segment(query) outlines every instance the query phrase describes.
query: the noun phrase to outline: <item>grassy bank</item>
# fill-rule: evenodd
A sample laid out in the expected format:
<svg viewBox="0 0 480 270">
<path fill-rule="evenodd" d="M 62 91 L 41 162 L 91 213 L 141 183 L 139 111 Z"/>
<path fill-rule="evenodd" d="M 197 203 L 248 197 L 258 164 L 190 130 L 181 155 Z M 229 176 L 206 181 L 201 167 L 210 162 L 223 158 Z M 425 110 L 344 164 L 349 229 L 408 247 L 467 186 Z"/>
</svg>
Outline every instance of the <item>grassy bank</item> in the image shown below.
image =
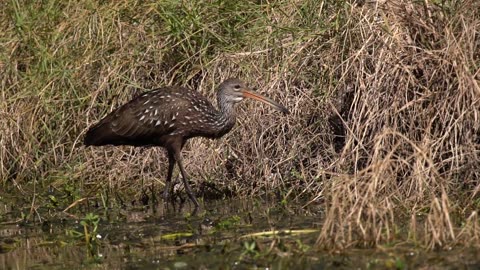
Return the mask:
<svg viewBox="0 0 480 270">
<path fill-rule="evenodd" d="M 479 243 L 480 234 L 478 225 L 480 148 L 479 85 L 480 4 L 475 1 L 457 1 L 362 3 L 351 1 L 280 1 L 273 3 L 257 1 L 80 1 L 44 1 L 40 3 L 12 0 L 0 4 L 0 92 L 0 182 L 4 191 L 24 197 L 27 204 L 40 207 L 52 198 L 40 196 L 32 202 L 35 194 L 57 194 L 68 204 L 80 198 L 114 194 L 127 200 L 137 200 L 151 188 L 157 193 L 161 191 L 166 172 L 166 158 L 162 149 L 135 149 L 127 147 L 84 148 L 81 143 L 86 129 L 114 108 L 147 89 L 174 84 L 197 89 L 214 100 L 215 86 L 227 77 L 238 77 L 289 108 L 293 114 L 286 117 L 251 102 L 241 103 L 239 120 L 235 129 L 219 141 L 193 139 L 184 149 L 185 165 L 199 194 L 211 197 L 275 194 L 287 204 L 300 197 L 325 206 L 325 221 L 318 243 L 326 247 L 368 246 L 407 240 L 429 247 Z"/>
</svg>

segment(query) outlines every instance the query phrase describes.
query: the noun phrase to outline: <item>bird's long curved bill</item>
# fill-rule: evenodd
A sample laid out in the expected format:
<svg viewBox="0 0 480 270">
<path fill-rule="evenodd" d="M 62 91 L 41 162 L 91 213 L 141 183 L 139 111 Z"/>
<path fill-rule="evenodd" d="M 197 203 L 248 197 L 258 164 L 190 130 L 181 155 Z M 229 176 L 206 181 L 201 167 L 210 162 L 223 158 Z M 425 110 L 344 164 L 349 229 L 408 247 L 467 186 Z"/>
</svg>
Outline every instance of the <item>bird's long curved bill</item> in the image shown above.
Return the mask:
<svg viewBox="0 0 480 270">
<path fill-rule="evenodd" d="M 264 96 L 252 91 L 247 90 L 243 90 L 242 92 L 244 97 L 254 99 L 262 102 L 271 106 L 275 109 L 285 114 L 289 114 L 290 113 L 289 110 L 280 104 L 267 97 Z"/>
</svg>

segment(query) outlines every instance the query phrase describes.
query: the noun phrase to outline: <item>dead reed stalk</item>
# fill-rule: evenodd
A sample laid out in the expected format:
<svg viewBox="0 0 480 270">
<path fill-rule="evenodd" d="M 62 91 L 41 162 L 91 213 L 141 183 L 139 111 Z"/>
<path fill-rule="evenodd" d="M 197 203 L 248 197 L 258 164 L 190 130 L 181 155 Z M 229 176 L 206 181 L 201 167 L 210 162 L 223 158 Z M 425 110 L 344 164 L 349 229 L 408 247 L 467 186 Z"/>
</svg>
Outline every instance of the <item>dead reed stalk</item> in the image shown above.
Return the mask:
<svg viewBox="0 0 480 270">
<path fill-rule="evenodd" d="M 318 241 L 327 246 L 373 245 L 402 238 L 398 233 L 403 226 L 409 225 L 418 241 L 418 219 L 422 220 L 424 231 L 421 237 L 430 248 L 445 246 L 457 242 L 458 235 L 472 235 L 478 237 L 478 219 L 474 221 L 476 203 L 472 203 L 471 191 L 479 188 L 479 176 L 477 168 L 480 164 L 479 148 L 480 108 L 478 53 L 480 21 L 478 17 L 479 3 L 471 1 L 443 6 L 427 2 L 417 3 L 409 1 L 389 2 L 375 6 L 357 7 L 352 14 L 351 24 L 347 26 L 349 34 L 343 37 L 341 51 L 349 51 L 344 62 L 337 67 L 343 79 L 336 91 L 348 89 L 351 100 L 342 116 L 346 134 L 344 146 L 335 168 L 339 168 L 342 176 L 329 178 L 325 195 L 327 211 L 326 222 Z M 463 213 L 459 220 L 469 219 L 469 227 L 459 231 L 459 222 L 451 217 L 458 214 L 460 208 Z"/>
</svg>

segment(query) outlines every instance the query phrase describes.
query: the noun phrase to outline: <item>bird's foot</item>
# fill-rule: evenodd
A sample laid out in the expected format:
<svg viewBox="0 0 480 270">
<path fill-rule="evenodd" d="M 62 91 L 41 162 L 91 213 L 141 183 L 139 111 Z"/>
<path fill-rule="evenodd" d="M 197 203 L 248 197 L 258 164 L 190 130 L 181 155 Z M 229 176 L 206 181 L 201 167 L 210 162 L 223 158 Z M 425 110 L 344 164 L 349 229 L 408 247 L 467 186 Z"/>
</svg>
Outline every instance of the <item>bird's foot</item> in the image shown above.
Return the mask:
<svg viewBox="0 0 480 270">
<path fill-rule="evenodd" d="M 172 197 L 171 198 L 170 193 L 168 189 L 165 189 L 163 193 L 163 199 L 164 203 L 168 203 L 169 201 Z"/>
</svg>

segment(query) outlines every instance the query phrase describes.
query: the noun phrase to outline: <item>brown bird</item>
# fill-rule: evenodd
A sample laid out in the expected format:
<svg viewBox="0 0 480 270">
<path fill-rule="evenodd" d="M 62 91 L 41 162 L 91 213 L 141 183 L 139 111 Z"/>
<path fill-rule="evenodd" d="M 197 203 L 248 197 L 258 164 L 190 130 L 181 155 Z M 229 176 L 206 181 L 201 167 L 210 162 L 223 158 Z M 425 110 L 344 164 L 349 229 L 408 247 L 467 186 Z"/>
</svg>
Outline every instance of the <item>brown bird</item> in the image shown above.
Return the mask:
<svg viewBox="0 0 480 270">
<path fill-rule="evenodd" d="M 181 155 L 181 150 L 188 139 L 199 136 L 210 138 L 219 138 L 231 130 L 236 121 L 236 114 L 235 105 L 245 98 L 252 98 L 270 105 L 275 109 L 283 113 L 290 113 L 285 107 L 270 99 L 248 89 L 241 80 L 232 78 L 227 80 L 220 84 L 217 94 L 218 110 L 213 106 L 207 99 L 197 92 L 181 87 L 175 86 L 156 89 L 145 93 L 137 97 L 110 113 L 87 131 L 84 142 L 85 146 L 116 145 L 145 146 L 161 146 L 167 149 L 169 163 L 163 198 L 167 201 L 171 187 L 171 180 L 175 162 L 179 166 L 186 192 L 195 205 L 199 205 L 187 181 L 187 175 L 184 168 Z"/>
</svg>

